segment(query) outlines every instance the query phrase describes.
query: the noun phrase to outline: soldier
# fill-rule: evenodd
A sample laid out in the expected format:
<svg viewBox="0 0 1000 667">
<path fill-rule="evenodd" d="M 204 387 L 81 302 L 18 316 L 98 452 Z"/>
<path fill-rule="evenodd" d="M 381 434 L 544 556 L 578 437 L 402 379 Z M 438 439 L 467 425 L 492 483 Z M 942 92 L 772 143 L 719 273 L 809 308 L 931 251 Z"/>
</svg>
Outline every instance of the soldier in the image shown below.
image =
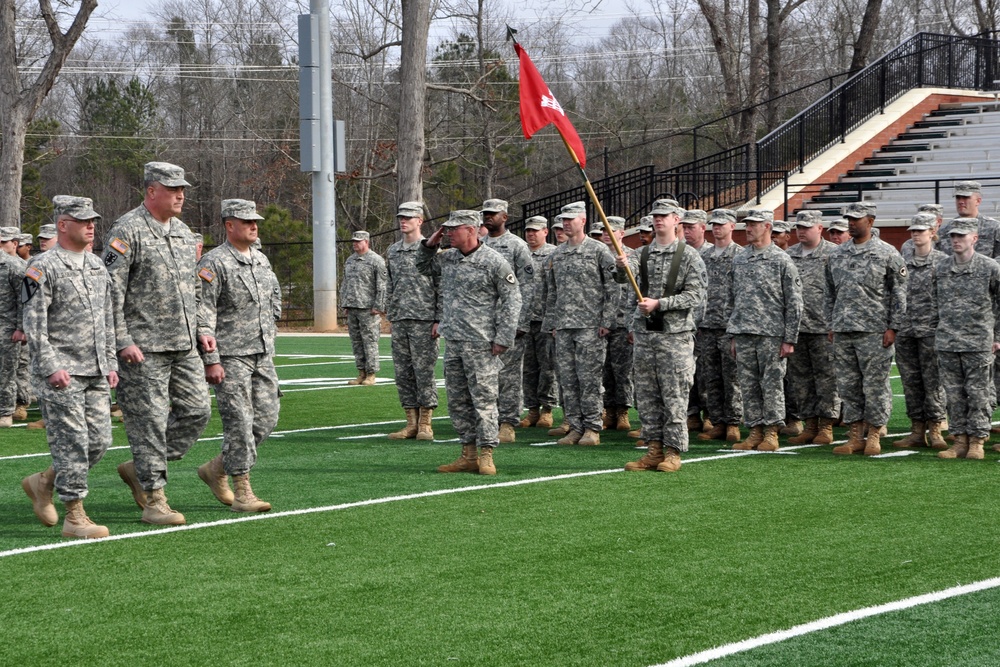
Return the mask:
<svg viewBox="0 0 1000 667">
<path fill-rule="evenodd" d="M 386 301 L 387 317 L 391 324 L 392 353 L 398 396 L 407 418 L 407 424 L 399 431 L 389 434 L 389 439 L 415 439 L 425 441 L 433 441 L 432 416 L 438 404 L 438 394 L 435 376 L 435 368 L 439 352 L 438 340 L 439 304 L 438 277 L 420 275 L 417 269 L 416 260 L 420 245 L 424 206 L 422 202 L 413 201 L 400 204 L 396 216 L 402 238 L 390 246 L 386 255 L 388 281 Z"/>
<path fill-rule="evenodd" d="M 112 278 L 120 380 L 116 396 L 125 418 L 125 427 L 133 459 L 118 466 L 118 473 L 131 490 L 136 503 L 143 508 L 142 522 L 160 525 L 184 525 L 184 516 L 169 507 L 164 490 L 167 480 L 167 462 L 180 460 L 201 434 L 211 414 L 210 398 L 197 348 L 197 305 L 200 298 L 200 281 L 196 274 L 194 241 L 188 226 L 177 217 L 183 207 L 186 182 L 183 168 L 164 162 L 150 162 L 144 166 L 144 203 L 119 218 L 106 236 L 104 262 Z"/>
<path fill-rule="evenodd" d="M 273 361 L 276 330 L 274 303 L 280 301 L 276 279 L 267 258 L 251 245 L 258 235 L 258 221 L 262 220 L 253 201 L 238 199 L 222 200 L 221 213 L 228 240 L 204 256 L 198 266 L 198 275 L 202 282 L 202 297 L 198 310 L 198 336 L 203 355 L 206 381 L 215 387 L 216 400 L 223 427 L 222 453 L 198 468 L 198 475 L 209 487 L 218 500 L 236 512 L 265 512 L 271 509 L 270 504 L 257 498 L 250 485 L 249 474 L 257 459 L 257 449 L 277 424 L 279 410 L 278 380 Z M 232 476 L 235 492 L 230 488 L 227 475 Z"/>
<path fill-rule="evenodd" d="M 787 379 L 800 417 L 805 417 L 806 425 L 801 434 L 788 439 L 789 444 L 833 444 L 833 424 L 839 413 L 833 358 L 833 346 L 827 335 L 830 329 L 824 313 L 824 302 L 826 270 L 830 255 L 837 246 L 822 237 L 823 228 L 821 212 L 814 210 L 801 210 L 796 215 L 796 234 L 799 242 L 787 250 L 799 274 L 803 295 L 803 312 L 799 327 L 799 337 L 793 354 L 788 358 Z"/>
<path fill-rule="evenodd" d="M 51 224 L 46 224 L 41 226 L 37 235 L 39 250 L 39 252 L 44 252 L 52 248 L 57 243 L 57 231 L 55 225 Z"/>
<path fill-rule="evenodd" d="M 911 218 L 909 248 L 904 243 L 904 260 L 908 271 L 907 290 L 907 308 L 895 341 L 896 361 L 904 393 L 907 415 L 911 422 L 911 434 L 893 443 L 897 447 L 929 446 L 944 450 L 947 446 L 941 434 L 942 423 L 946 414 L 946 393 L 939 379 L 938 358 L 935 348 L 935 332 L 938 326 L 938 306 L 934 280 L 935 265 L 947 256 L 934 248 L 933 237 L 936 225 L 934 213 L 919 213 Z"/>
<path fill-rule="evenodd" d="M 829 241 L 835 245 L 840 245 L 850 238 L 848 231 L 849 227 L 848 223 L 846 219 L 838 220 L 831 223 L 828 229 Z"/>
<path fill-rule="evenodd" d="M 534 265 L 536 287 L 533 293 L 530 314 L 530 331 L 525 335 L 523 369 L 523 397 L 528 413 L 520 422 L 521 427 L 533 426 L 548 429 L 553 427 L 552 407 L 556 405 L 558 398 L 558 384 L 555 377 L 554 360 L 554 340 L 550 333 L 542 329 L 545 307 L 544 273 L 549 257 L 556 247 L 546 242 L 547 234 L 547 220 L 541 216 L 532 216 L 525 221 L 525 236 Z"/>
<path fill-rule="evenodd" d="M 556 245 L 560 245 L 567 240 L 567 235 L 564 228 L 563 222 L 557 216 L 556 222 L 552 226 L 552 230 L 556 238 Z"/>
<path fill-rule="evenodd" d="M 25 274 L 26 263 L 13 253 L 20 231 L 15 227 L 0 227 L 0 428 L 12 428 L 17 399 L 17 369 L 20 357 L 20 349 L 26 338 L 20 327 L 21 318 L 20 291 L 21 282 Z"/>
<path fill-rule="evenodd" d="M 982 214 L 980 210 L 983 198 L 981 183 L 974 181 L 962 181 L 955 184 L 954 195 L 957 214 L 961 218 L 976 218 L 978 223 L 978 240 L 975 247 L 975 251 L 993 259 L 1000 259 L 1000 221 Z M 942 225 L 938 231 L 939 239 L 937 249 L 948 255 L 954 253 L 950 237 L 950 230 L 955 221 L 951 221 Z"/>
<path fill-rule="evenodd" d="M 935 218 L 934 223 L 930 229 L 934 248 L 937 251 L 939 239 L 938 231 L 943 221 L 944 207 L 939 204 L 924 204 L 918 206 L 917 213 L 927 213 L 932 214 Z M 905 240 L 900 249 L 900 252 L 905 261 L 909 261 L 913 254 L 914 250 L 914 238 Z"/>
<path fill-rule="evenodd" d="M 33 241 L 32 235 L 26 233 L 24 234 L 20 234 L 18 240 L 17 255 L 22 259 L 27 262 L 30 258 Z"/>
<path fill-rule="evenodd" d="M 17 372 L 17 405 L 14 415 L 15 421 L 27 421 L 27 408 L 35 401 L 31 388 L 29 355 L 27 346 L 23 344 L 20 348 L 19 360 Z M 31 257 L 30 253 L 32 246 L 33 238 L 31 234 L 20 234 L 18 241 L 17 256 L 27 263 Z"/>
<path fill-rule="evenodd" d="M 640 245 L 644 246 L 651 243 L 654 235 L 652 216 L 646 216 L 642 217 L 637 228 L 640 240 Z"/>
<path fill-rule="evenodd" d="M 83 500 L 88 494 L 88 471 L 101 460 L 112 441 L 109 390 L 117 385 L 112 287 L 108 273 L 98 258 L 84 250 L 93 239 L 96 222 L 100 217 L 87 197 L 56 196 L 53 200 L 58 229 L 58 247 L 38 257 L 26 271 L 21 291 L 25 328 L 31 350 L 35 388 L 46 404 L 47 436 L 53 466 L 22 479 L 22 487 L 32 501 L 34 512 L 43 525 L 54 526 L 59 519 L 52 501 L 54 488 L 67 509 L 61 536 L 79 538 L 99 538 L 109 536 L 107 527 L 93 524 L 84 510 Z"/>
<path fill-rule="evenodd" d="M 564 445 L 578 444 L 587 446 L 600 445 L 602 390 L 602 377 L 604 340 L 613 324 L 621 288 L 615 283 L 615 259 L 605 245 L 585 235 L 586 209 L 584 202 L 574 202 L 563 207 L 559 216 L 567 231 L 567 241 L 552 253 L 546 276 L 546 304 L 543 330 L 554 332 L 555 340 L 557 375 L 563 392 L 565 420 L 568 429 L 558 443 Z M 553 429 L 549 435 L 559 435 L 562 429 Z"/>
<path fill-rule="evenodd" d="M 502 255 L 514 271 L 520 289 L 522 308 L 518 315 L 515 342 L 501 357 L 502 366 L 499 372 L 498 406 L 499 418 L 499 441 L 504 444 L 516 441 L 514 427 L 520 425 L 520 415 L 522 398 L 524 337 L 530 330 L 530 318 L 536 284 L 532 258 L 526 242 L 506 229 L 508 217 L 508 202 L 498 199 L 490 199 L 483 202 L 482 212 L 484 224 L 489 232 L 484 244 Z"/>
<path fill-rule="evenodd" d="M 736 215 L 734 211 L 720 208 L 713 211 L 709 221 L 715 244 L 701 256 L 706 266 L 707 278 L 706 308 L 698 327 L 696 346 L 699 350 L 698 365 L 702 385 L 700 391 L 704 399 L 707 416 L 713 427 L 697 436 L 701 440 L 724 440 L 735 443 L 740 440 L 739 424 L 743 415 L 742 396 L 735 359 L 732 355 L 732 338 L 726 331 L 731 313 L 729 294 L 733 274 L 732 259 L 743 247 L 733 242 Z"/>
<path fill-rule="evenodd" d="M 681 221 L 681 225 L 686 244 L 702 254 L 706 246 L 706 233 L 708 216 L 705 211 L 698 209 L 685 210 Z"/>
<path fill-rule="evenodd" d="M 787 252 L 792 240 L 791 233 L 793 230 L 793 226 L 790 222 L 778 220 L 773 222 L 772 233 L 771 238 L 773 243 L 780 249 Z"/>
<path fill-rule="evenodd" d="M 705 211 L 698 209 L 684 210 L 680 223 L 684 238 L 687 245 L 698 251 L 704 260 L 705 254 L 713 249 L 712 243 L 706 243 L 706 233 L 708 216 Z M 701 353 L 701 349 L 699 341 L 696 336 L 695 344 L 696 373 L 689 400 L 687 425 L 689 430 L 696 430 L 707 431 L 712 430 L 713 426 L 708 418 L 702 419 L 701 414 L 704 408 L 700 390 L 703 385 L 701 380 L 698 361 Z M 704 313 L 701 307 L 695 315 L 696 326 L 699 326 Z M 622 294 L 627 297 L 627 292 Z"/>
<path fill-rule="evenodd" d="M 487 475 L 497 474 L 492 451 L 498 444 L 498 377 L 501 355 L 514 344 L 518 316 L 521 311 L 521 297 L 516 278 L 509 264 L 499 253 L 482 243 L 476 234 L 482 214 L 469 210 L 451 211 L 447 221 L 421 244 L 417 259 L 417 268 L 422 275 L 440 277 L 441 318 L 439 330 L 445 341 L 444 374 L 450 417 L 462 445 L 462 455 L 453 462 L 439 467 L 437 471 L 445 473 L 469 472 Z M 450 238 L 450 249 L 437 253 L 439 241 L 445 232 Z"/>
<path fill-rule="evenodd" d="M 628 321 L 631 317 L 633 309 L 629 307 L 629 293 L 633 290 L 627 282 L 620 285 L 620 295 L 613 325 L 605 340 L 607 345 L 603 370 L 604 416 L 602 425 L 605 430 L 611 429 L 628 431 L 632 428 L 629 419 L 629 409 L 633 402 L 634 391 L 633 380 L 633 346 L 629 338 Z M 621 244 L 624 237 L 625 219 L 617 216 L 608 216 L 607 220 L 628 261 L 635 252 Z M 613 252 L 610 238 L 602 223 L 598 222 L 595 226 L 600 229 L 602 242 Z"/>
<path fill-rule="evenodd" d="M 639 459 L 626 464 L 625 471 L 653 471 L 674 472 L 681 468 L 681 453 L 688 450 L 688 439 L 685 421 L 688 398 L 694 379 L 695 364 L 694 351 L 695 313 L 705 298 L 705 268 L 699 253 L 677 237 L 677 227 L 682 211 L 672 200 L 658 200 L 651 211 L 655 232 L 654 241 L 643 249 L 636 260 L 641 292 L 646 295 L 637 305 L 631 323 L 635 344 L 635 356 L 643 361 L 635 366 L 636 393 L 643 437 L 648 447 L 647 453 Z M 620 254 L 615 261 L 622 268 L 627 260 Z M 624 271 L 616 273 L 616 279 L 624 281 Z"/>
<path fill-rule="evenodd" d="M 771 241 L 772 211 L 752 208 L 744 218 L 748 243 L 733 259 L 733 277 L 729 294 L 731 312 L 727 332 L 733 336 L 733 350 L 737 363 L 743 402 L 744 421 L 750 430 L 750 436 L 732 447 L 738 450 L 778 451 L 778 435 L 785 413 L 783 384 L 786 360 L 795 350 L 802 311 L 802 288 L 798 273 L 790 257 Z"/>
<path fill-rule="evenodd" d="M 896 334 L 902 324 L 906 309 L 906 268 L 901 256 L 892 246 L 871 236 L 875 213 L 869 205 L 860 202 L 846 206 L 844 214 L 849 221 L 850 241 L 844 243 L 831 253 L 826 270 L 825 316 L 830 325 L 830 337 L 834 345 L 834 363 L 845 423 L 850 424 L 849 441 L 833 450 L 837 454 L 863 453 L 870 456 L 881 453 L 880 428 L 888 423 L 892 402 L 889 374 Z M 867 440 L 862 436 L 867 425 Z"/>
<path fill-rule="evenodd" d="M 381 314 L 385 312 L 387 277 L 385 262 L 382 257 L 370 250 L 370 234 L 365 231 L 355 231 L 351 238 L 354 252 L 345 262 L 339 297 L 341 306 L 346 311 L 349 334 L 358 373 L 357 378 L 350 380 L 347 384 L 370 386 L 375 384 L 376 374 L 380 368 L 379 345 Z"/>
</svg>

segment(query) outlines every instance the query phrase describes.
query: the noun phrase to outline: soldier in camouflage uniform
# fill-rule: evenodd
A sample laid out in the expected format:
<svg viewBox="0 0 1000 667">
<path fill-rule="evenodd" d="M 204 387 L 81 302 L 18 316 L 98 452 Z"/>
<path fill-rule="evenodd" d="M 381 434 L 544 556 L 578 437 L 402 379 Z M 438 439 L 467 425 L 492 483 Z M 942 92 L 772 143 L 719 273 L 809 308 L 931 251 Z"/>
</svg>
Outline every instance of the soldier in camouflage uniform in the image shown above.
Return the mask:
<svg viewBox="0 0 1000 667">
<path fill-rule="evenodd" d="M 699 323 L 696 346 L 699 350 L 698 363 L 702 394 L 708 419 L 713 424 L 710 429 L 698 435 L 699 440 L 724 440 L 736 443 L 740 438 L 739 425 L 743 416 L 742 396 L 735 359 L 732 355 L 732 337 L 726 332 L 731 312 L 729 293 L 733 274 L 732 259 L 743 248 L 732 241 L 736 218 L 735 212 L 729 209 L 715 209 L 709 219 L 715 244 L 702 255 L 707 274 L 707 291 L 705 311 Z"/>
<path fill-rule="evenodd" d="M 500 356 L 514 344 L 518 316 L 521 311 L 521 296 L 513 270 L 504 258 L 479 240 L 477 232 L 481 219 L 480 212 L 465 210 L 451 211 L 447 221 L 427 239 L 421 242 L 416 265 L 421 275 L 440 277 L 441 318 L 439 330 L 445 341 L 444 375 L 450 416 L 462 446 L 462 455 L 453 462 L 439 467 L 437 471 L 446 473 L 469 472 L 490 475 L 497 474 L 492 451 L 498 444 L 498 375 L 501 363 Z M 441 238 L 447 232 L 452 247 L 442 253 L 437 252 Z"/>
<path fill-rule="evenodd" d="M 878 455 L 881 451 L 879 430 L 887 423 L 891 412 L 892 398 L 889 376 L 896 334 L 902 324 L 906 309 L 906 284 L 907 272 L 903 259 L 895 248 L 871 235 L 875 214 L 874 208 L 867 203 L 853 203 L 845 208 L 844 215 L 849 221 L 850 241 L 844 243 L 831 253 L 826 270 L 825 317 L 830 324 L 839 395 L 843 403 L 843 420 L 850 425 L 849 441 L 833 450 L 837 454 L 850 454 L 864 451 L 865 455 Z M 868 429 L 867 440 L 863 436 L 866 425 Z"/>
<path fill-rule="evenodd" d="M 636 396 L 642 427 L 642 436 L 648 447 L 647 453 L 638 460 L 626 464 L 625 471 L 678 471 L 681 466 L 680 454 L 688 450 L 688 437 L 685 423 L 688 399 L 694 379 L 695 365 L 694 352 L 695 314 L 705 298 L 705 267 L 699 253 L 677 237 L 677 227 L 682 211 L 673 200 L 657 200 L 651 212 L 655 233 L 654 241 L 634 257 L 634 269 L 644 296 L 640 303 L 632 293 L 632 300 L 637 306 L 630 321 L 635 343 L 635 356 L 642 361 L 635 365 Z M 682 253 L 672 289 L 669 282 L 676 253 Z M 627 260 L 621 254 L 617 259 L 618 267 L 624 267 Z M 624 271 L 616 273 L 616 280 L 625 280 Z"/>
<path fill-rule="evenodd" d="M 30 359 L 27 345 L 21 345 L 20 350 L 20 355 L 17 373 L 17 406 L 14 417 L 17 421 L 25 421 L 27 417 L 27 408 L 36 400 L 32 391 L 30 373 Z M 33 238 L 31 234 L 21 234 L 18 241 L 17 256 L 26 262 L 30 261 L 30 254 Z"/>
<path fill-rule="evenodd" d="M 15 227 L 0 227 L 0 428 L 8 428 L 12 426 L 17 400 L 17 369 L 20 357 L 20 349 L 25 340 L 21 325 L 20 286 L 27 264 L 15 254 L 15 249 L 20 231 Z"/>
<path fill-rule="evenodd" d="M 206 381 L 214 387 L 223 429 L 222 453 L 198 468 L 198 475 L 209 487 L 218 500 L 236 512 L 265 512 L 271 509 L 270 504 L 257 498 L 250 485 L 249 474 L 257 459 L 257 449 L 273 430 L 278 420 L 279 408 L 278 380 L 273 361 L 276 330 L 275 302 L 281 304 L 276 279 L 266 256 L 251 247 L 258 234 L 258 221 L 262 220 L 253 201 L 238 199 L 222 200 L 221 213 L 228 241 L 206 254 L 198 264 L 198 275 L 202 282 L 202 297 L 198 310 L 198 339 L 202 350 Z M 227 476 L 232 476 L 235 492 L 230 488 Z"/>
<path fill-rule="evenodd" d="M 558 443 L 565 445 L 577 444 L 591 446 L 600 444 L 602 392 L 602 373 L 604 358 L 604 339 L 613 325 L 621 291 L 615 280 L 616 269 L 614 255 L 601 243 L 585 235 L 586 208 L 583 202 L 574 202 L 563 207 L 559 216 L 567 231 L 567 242 L 561 245 L 552 253 L 546 276 L 546 305 L 543 329 L 555 332 L 557 374 L 563 393 L 564 409 L 568 430 Z M 556 428 L 549 434 L 558 435 Z"/>
<path fill-rule="evenodd" d="M 933 213 L 919 213 L 912 218 L 909 228 L 912 238 L 904 245 L 902 254 L 908 271 L 907 290 L 907 309 L 895 342 L 896 360 L 904 393 L 907 415 L 911 422 L 911 433 L 892 444 L 897 447 L 929 446 L 944 450 L 947 446 L 940 432 L 946 413 L 946 395 L 939 378 L 938 357 L 935 347 L 935 332 L 938 326 L 938 305 L 934 282 L 935 265 L 947 256 L 934 248 L 933 237 L 937 221 Z"/>
<path fill-rule="evenodd" d="M 924 204 L 918 206 L 917 213 L 926 213 L 931 214 L 936 219 L 930 228 L 934 249 L 938 250 L 939 240 L 938 231 L 943 221 L 944 207 L 939 204 Z M 906 239 L 899 250 L 904 259 L 907 263 L 912 256 L 914 251 L 914 242 L 913 238 Z"/>
<path fill-rule="evenodd" d="M 340 306 L 346 310 L 349 334 L 358 372 L 357 378 L 349 381 L 349 385 L 374 385 L 376 374 L 380 368 L 379 348 L 380 324 L 380 314 L 384 313 L 387 287 L 387 273 L 385 263 L 381 256 L 370 250 L 370 234 L 365 231 L 355 231 L 351 238 L 354 252 L 345 262 L 339 297 Z"/>
<path fill-rule="evenodd" d="M 950 432 L 956 437 L 952 447 L 938 453 L 939 458 L 952 459 L 957 458 L 984 459 L 984 443 L 989 437 L 994 396 L 991 371 L 996 354 L 1000 349 L 1000 265 L 977 251 L 977 218 L 957 218 L 948 225 L 954 252 L 937 263 L 934 268 L 934 288 L 936 292 L 938 309 L 938 326 L 933 340 L 938 356 L 940 377 L 946 393 Z"/>
<path fill-rule="evenodd" d="M 794 225 L 787 221 L 778 220 L 773 221 L 771 241 L 782 251 L 787 251 L 791 244 L 792 238 L 791 234 L 793 230 Z"/>
<path fill-rule="evenodd" d="M 143 508 L 142 522 L 163 525 L 185 524 L 184 516 L 169 507 L 164 490 L 167 480 L 167 462 L 180 460 L 201 434 L 211 414 L 210 398 L 197 348 L 197 305 L 200 298 L 200 281 L 196 274 L 194 241 L 188 226 L 178 218 L 184 203 L 184 169 L 168 163 L 152 162 L 145 164 L 145 202 L 119 218 L 106 236 L 104 260 L 114 284 L 115 316 L 120 382 L 117 393 L 133 458 L 117 467 L 119 474 L 130 488 L 138 505 Z"/>
<path fill-rule="evenodd" d="M 783 383 L 787 358 L 795 351 L 802 312 L 802 288 L 797 269 L 789 256 L 771 241 L 772 211 L 752 208 L 744 218 L 748 243 L 733 259 L 733 277 L 730 289 L 730 319 L 726 332 L 733 336 L 733 348 L 738 366 L 743 403 L 744 421 L 750 430 L 750 436 L 732 447 L 738 450 L 778 451 L 778 432 L 782 425 L 785 412 Z"/>
<path fill-rule="evenodd" d="M 826 270 L 830 255 L 837 246 L 822 237 L 823 228 L 821 212 L 813 210 L 798 211 L 796 219 L 796 234 L 799 242 L 788 249 L 788 254 L 799 273 L 803 294 L 803 312 L 799 327 L 799 338 L 793 354 L 788 358 L 787 379 L 798 410 L 798 416 L 805 418 L 806 424 L 801 434 L 788 439 L 789 444 L 833 444 L 832 426 L 839 414 L 839 409 L 833 359 L 833 346 L 828 336 L 830 328 L 824 313 Z"/>
<path fill-rule="evenodd" d="M 627 282 L 620 286 L 619 306 L 616 310 L 613 326 L 605 339 L 607 345 L 603 369 L 604 417 L 602 425 L 604 429 L 611 429 L 628 431 L 632 428 L 629 419 L 629 409 L 634 400 L 633 370 L 633 346 L 630 340 L 628 324 L 633 309 L 629 308 L 629 292 L 633 290 Z M 608 216 L 608 221 L 627 259 L 635 252 L 623 245 L 625 219 L 617 216 Z M 608 247 L 609 251 L 614 252 L 610 237 L 602 222 L 597 222 L 594 226 L 594 230 L 599 230 L 602 242 Z"/>
<path fill-rule="evenodd" d="M 828 228 L 829 241 L 835 245 L 840 245 L 851 238 L 848 231 L 849 227 L 848 223 L 846 219 L 832 221 Z"/>
<path fill-rule="evenodd" d="M 552 408 L 557 404 L 559 391 L 554 368 L 554 340 L 550 332 L 542 330 L 545 308 L 545 290 L 544 273 L 549 257 L 556 247 L 546 242 L 548 229 L 546 219 L 541 216 L 532 216 L 525 221 L 525 235 L 534 266 L 535 284 L 530 312 L 530 331 L 524 336 L 523 381 L 523 399 L 528 412 L 519 425 L 523 427 L 553 428 Z"/>
<path fill-rule="evenodd" d="M 642 246 L 650 244 L 653 238 L 653 227 L 652 216 L 647 215 L 641 218 L 637 228 L 639 234 L 640 242 Z"/>
<path fill-rule="evenodd" d="M 56 245 L 57 239 L 57 232 L 54 224 L 46 224 L 41 226 L 37 235 L 39 253 L 47 251 Z"/>
<path fill-rule="evenodd" d="M 440 319 L 438 277 L 421 275 L 417 270 L 416 261 L 422 237 L 421 230 L 424 206 L 422 202 L 413 201 L 400 204 L 396 217 L 402 236 L 401 240 L 391 245 L 386 254 L 388 281 L 386 302 L 388 319 L 392 326 L 391 336 L 393 360 L 398 395 L 407 417 L 407 424 L 399 431 L 389 434 L 390 439 L 416 439 L 424 441 L 433 441 L 432 416 L 438 404 L 438 394 L 435 376 L 435 368 L 439 353 L 438 336 L 438 323 Z"/>
<path fill-rule="evenodd" d="M 499 423 L 499 439 L 502 444 L 516 441 L 514 427 L 520 425 L 520 415 L 522 398 L 524 337 L 530 330 L 531 311 L 536 284 L 533 261 L 526 242 L 506 229 L 508 217 L 508 202 L 498 199 L 490 199 L 483 202 L 482 212 L 484 224 L 489 234 L 484 240 L 486 245 L 501 254 L 514 271 L 519 285 L 522 307 L 517 319 L 515 344 L 506 351 L 501 358 L 502 367 L 499 372 L 499 397 L 498 401 Z"/>
<path fill-rule="evenodd" d="M 695 344 L 695 351 L 696 367 L 695 380 L 691 390 L 688 407 L 688 429 L 706 432 L 712 430 L 713 426 L 707 415 L 707 411 L 701 389 L 704 385 L 700 377 L 700 365 L 698 361 L 702 351 L 700 342 L 696 335 Z M 706 235 L 708 216 L 705 211 L 698 209 L 684 210 L 680 225 L 686 244 L 699 252 L 704 260 L 706 254 L 711 252 L 714 247 L 712 243 L 706 242 Z M 704 315 L 704 307 L 695 314 L 696 326 L 700 326 L 700 322 Z M 705 419 L 702 419 L 702 410 L 706 411 Z"/>
<path fill-rule="evenodd" d="M 59 518 L 52 502 L 54 488 L 67 508 L 62 533 L 63 537 L 96 538 L 109 536 L 107 527 L 93 524 L 84 510 L 83 500 L 88 494 L 88 471 L 101 460 L 112 441 L 109 392 L 118 382 L 111 278 L 99 259 L 84 249 L 93 239 L 96 221 L 100 219 L 89 198 L 58 196 L 53 199 L 59 233 L 59 247 L 38 257 L 26 271 L 21 291 L 25 330 L 32 351 L 34 388 L 46 403 L 47 437 L 53 463 L 47 470 L 26 477 L 21 483 L 40 522 L 53 527 Z"/>
</svg>

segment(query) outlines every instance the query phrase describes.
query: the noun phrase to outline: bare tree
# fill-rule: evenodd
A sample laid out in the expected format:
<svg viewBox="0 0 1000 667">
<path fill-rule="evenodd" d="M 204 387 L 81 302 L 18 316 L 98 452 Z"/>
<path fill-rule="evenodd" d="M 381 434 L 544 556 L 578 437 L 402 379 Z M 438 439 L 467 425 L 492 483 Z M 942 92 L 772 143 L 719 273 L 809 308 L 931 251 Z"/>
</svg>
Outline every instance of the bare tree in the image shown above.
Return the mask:
<svg viewBox="0 0 1000 667">
<path fill-rule="evenodd" d="M 425 114 L 427 70 L 426 66 L 428 35 L 431 17 L 430 0 L 402 0 L 402 46 L 400 60 L 400 90 L 397 132 L 397 200 L 401 201 L 422 200 L 422 171 L 425 148 Z"/>
</svg>

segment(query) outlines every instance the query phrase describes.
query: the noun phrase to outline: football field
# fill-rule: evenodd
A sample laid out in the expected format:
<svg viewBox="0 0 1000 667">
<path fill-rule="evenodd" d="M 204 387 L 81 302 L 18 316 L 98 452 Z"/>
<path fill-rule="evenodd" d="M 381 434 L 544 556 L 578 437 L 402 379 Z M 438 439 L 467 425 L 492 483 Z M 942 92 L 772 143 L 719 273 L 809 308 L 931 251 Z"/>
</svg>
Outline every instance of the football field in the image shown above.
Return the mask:
<svg viewBox="0 0 1000 667">
<path fill-rule="evenodd" d="M 257 495 L 275 506 L 269 514 L 236 514 L 216 501 L 195 471 L 220 451 L 221 427 L 217 413 L 185 459 L 171 464 L 167 496 L 189 525 L 171 528 L 148 527 L 114 467 L 130 458 L 122 424 L 114 423 L 114 447 L 91 472 L 87 513 L 112 532 L 109 539 L 84 542 L 60 538 L 61 521 L 50 529 L 37 522 L 19 481 L 50 464 L 44 433 L 20 427 L 0 432 L 0 589 L 0 665 L 618 665 L 644 667 L 654 665 L 1000 665 L 1000 530 L 1000 456 L 988 449 L 986 461 L 940 461 L 932 450 L 900 451 L 883 442 L 882 458 L 833 456 L 830 447 L 785 446 L 775 454 L 744 453 L 694 439 L 680 473 L 624 473 L 621 466 L 641 455 L 623 432 L 603 432 L 601 447 L 560 447 L 541 429 L 517 429 L 517 442 L 496 449 L 497 477 L 435 472 L 461 451 L 443 400 L 434 417 L 435 442 L 387 440 L 404 422 L 394 386 L 388 336 L 382 338 L 382 370 L 374 387 L 347 386 L 356 373 L 347 337 L 279 336 L 276 363 L 284 397 L 276 433 L 262 446 L 251 478 Z M 889 432 L 901 436 L 908 428 L 898 379 L 893 380 L 896 400 Z"/>
</svg>

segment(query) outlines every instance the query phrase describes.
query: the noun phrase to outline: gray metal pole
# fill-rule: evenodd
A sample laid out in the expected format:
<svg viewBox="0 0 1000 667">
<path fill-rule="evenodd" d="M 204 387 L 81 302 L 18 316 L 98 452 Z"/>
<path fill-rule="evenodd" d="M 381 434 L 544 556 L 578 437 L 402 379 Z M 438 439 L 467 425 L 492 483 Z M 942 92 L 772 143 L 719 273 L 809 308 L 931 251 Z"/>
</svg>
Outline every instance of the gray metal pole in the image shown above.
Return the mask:
<svg viewBox="0 0 1000 667">
<path fill-rule="evenodd" d="M 331 331 L 337 327 L 337 280 L 334 169 L 334 134 L 329 0 L 310 0 L 310 12 L 318 17 L 319 28 L 320 124 L 319 140 L 320 144 L 321 170 L 313 173 L 312 181 L 313 203 L 313 250 L 314 326 L 317 331 Z"/>
</svg>

